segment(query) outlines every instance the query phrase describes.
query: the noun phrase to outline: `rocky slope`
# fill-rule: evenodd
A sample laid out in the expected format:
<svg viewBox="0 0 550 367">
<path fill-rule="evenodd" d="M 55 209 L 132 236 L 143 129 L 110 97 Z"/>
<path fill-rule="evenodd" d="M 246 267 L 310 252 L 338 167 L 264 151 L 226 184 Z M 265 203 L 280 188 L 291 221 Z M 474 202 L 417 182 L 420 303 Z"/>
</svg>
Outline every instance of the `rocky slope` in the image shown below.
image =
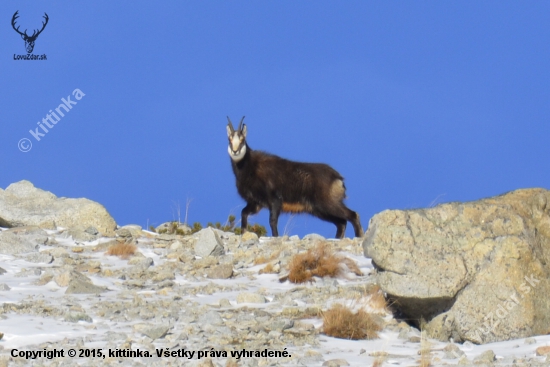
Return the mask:
<svg viewBox="0 0 550 367">
<path fill-rule="evenodd" d="M 360 252 L 360 240 L 329 241 L 330 246 L 357 263 L 364 275 L 359 277 L 348 271 L 338 279 L 326 278 L 299 285 L 280 281 L 292 256 L 311 248 L 324 239 L 316 234 L 302 238 L 257 238 L 252 233 L 241 236 L 208 229 L 190 236 L 158 235 L 143 231 L 136 225 L 117 230 L 117 238 L 100 237 L 92 241 L 77 242 L 63 229 L 45 231 L 37 228 L 18 229 L 19 243 L 27 247 L 16 252 L 0 250 L 0 302 L 0 332 L 4 334 L 0 342 L 0 365 L 29 365 L 29 360 L 11 355 L 12 351 L 75 350 L 90 353 L 101 349 L 103 357 L 83 356 L 33 360 L 34 365 L 69 366 L 75 365 L 160 366 L 347 366 L 368 366 L 374 363 L 402 366 L 419 365 L 419 350 L 427 350 L 432 365 L 465 364 L 484 361 L 489 365 L 512 365 L 514 361 L 525 362 L 524 366 L 544 366 L 545 356 L 535 356 L 535 350 L 550 340 L 544 337 L 517 341 L 510 347 L 462 345 L 432 341 L 428 343 L 418 331 L 388 314 L 383 305 L 373 302 L 371 290 L 373 280 L 371 263 Z M 342 303 L 356 309 L 362 307 L 375 314 L 383 329 L 379 339 L 352 341 L 328 337 L 322 334 L 321 312 L 335 303 Z M 106 255 L 107 249 L 117 242 L 136 243 L 137 252 L 126 259 Z M 230 356 L 243 351 L 288 351 L 287 357 Z M 130 350 L 152 354 L 129 357 L 123 354 Z M 259 274 L 269 263 L 275 274 Z M 174 353 L 174 357 L 157 356 L 156 351 Z M 11 233 L 12 229 L 2 231 L 1 236 Z M 198 360 L 198 352 L 207 353 Z"/>
</svg>

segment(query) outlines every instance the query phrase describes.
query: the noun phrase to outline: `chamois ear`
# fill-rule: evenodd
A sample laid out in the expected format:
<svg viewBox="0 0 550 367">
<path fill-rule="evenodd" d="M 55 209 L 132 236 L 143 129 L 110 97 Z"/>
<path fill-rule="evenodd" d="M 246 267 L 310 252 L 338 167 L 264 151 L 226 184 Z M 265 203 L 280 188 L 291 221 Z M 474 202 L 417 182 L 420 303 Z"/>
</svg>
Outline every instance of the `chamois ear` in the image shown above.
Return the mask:
<svg viewBox="0 0 550 367">
<path fill-rule="evenodd" d="M 226 127 L 227 129 L 227 133 L 228 137 L 231 137 L 232 133 L 232 130 L 230 126 L 229 127 L 229 123 Z"/>
<path fill-rule="evenodd" d="M 246 124 L 243 124 L 242 127 L 241 131 L 244 138 L 246 138 L 247 133 L 247 129 Z"/>
</svg>

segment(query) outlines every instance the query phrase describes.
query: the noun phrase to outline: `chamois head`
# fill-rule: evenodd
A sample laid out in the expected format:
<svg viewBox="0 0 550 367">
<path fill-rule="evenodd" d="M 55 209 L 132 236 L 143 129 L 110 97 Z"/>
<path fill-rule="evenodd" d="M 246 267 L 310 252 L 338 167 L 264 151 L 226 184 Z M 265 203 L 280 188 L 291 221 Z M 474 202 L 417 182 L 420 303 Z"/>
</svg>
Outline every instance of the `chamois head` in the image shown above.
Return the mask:
<svg viewBox="0 0 550 367">
<path fill-rule="evenodd" d="M 238 162 L 245 156 L 247 147 L 246 144 L 246 140 L 247 128 L 244 123 L 243 125 L 244 115 L 237 130 L 235 130 L 229 117 L 226 118 L 228 119 L 227 132 L 229 141 L 228 152 L 230 156 L 233 161 Z"/>
</svg>

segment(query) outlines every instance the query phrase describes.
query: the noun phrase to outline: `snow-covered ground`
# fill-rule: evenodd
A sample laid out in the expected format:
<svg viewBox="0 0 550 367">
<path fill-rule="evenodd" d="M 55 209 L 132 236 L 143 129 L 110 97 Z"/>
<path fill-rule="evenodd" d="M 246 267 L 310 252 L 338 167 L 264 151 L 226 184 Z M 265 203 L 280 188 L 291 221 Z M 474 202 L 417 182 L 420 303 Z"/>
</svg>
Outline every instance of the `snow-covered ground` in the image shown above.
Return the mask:
<svg viewBox="0 0 550 367">
<path fill-rule="evenodd" d="M 193 339 L 193 325 L 205 321 L 200 317 L 208 310 L 214 310 L 223 317 L 234 311 L 251 312 L 261 309 L 274 315 L 293 305 L 302 309 L 320 305 L 307 303 L 319 290 L 327 288 L 328 297 L 324 309 L 337 302 L 355 307 L 361 305 L 362 300 L 338 299 L 339 290 L 368 283 L 372 266 L 359 249 L 342 253 L 357 262 L 365 277 L 351 275 L 334 280 L 320 279 L 317 283 L 297 285 L 287 281 L 280 283 L 278 274 L 257 274 L 265 266 L 246 262 L 228 279 L 207 279 L 199 275 L 189 276 L 174 266 L 174 278 L 158 287 L 145 277 L 143 286 L 131 288 L 126 277 L 121 275 L 130 268 L 129 261 L 105 255 L 105 251 L 91 251 L 107 239 L 78 244 L 70 238 L 62 238 L 58 231 L 48 231 L 49 236 L 55 239 L 53 244 L 39 247 L 41 252 L 61 247 L 67 249 L 67 255 L 48 264 L 28 262 L 23 255 L 0 255 L 0 267 L 6 271 L 0 275 L 0 333 L 4 334 L 0 341 L 0 363 L 59 365 L 152 365 L 231 365 L 225 357 L 203 358 L 190 360 L 186 357 L 131 357 L 109 354 L 109 350 L 147 350 L 151 353 L 161 349 L 173 351 L 221 348 L 220 343 L 200 346 L 200 341 L 210 340 L 208 333 L 223 334 L 236 328 L 228 328 L 229 323 L 217 325 L 222 329 L 201 329 L 202 339 Z M 311 337 L 315 342 L 288 342 L 286 349 L 292 358 L 242 358 L 237 365 L 333 365 L 370 366 L 376 362 L 380 366 L 419 366 L 421 343 L 413 338 L 400 337 L 398 323 L 388 314 L 382 315 L 389 325 L 373 340 L 347 340 L 330 337 L 320 333 L 323 321 L 319 318 L 305 318 L 299 322 L 313 325 L 316 329 Z M 492 350 L 496 356 L 495 365 L 539 366 L 550 365 L 544 357 L 536 357 L 536 347 L 550 345 L 550 334 L 533 337 L 484 345 L 456 344 L 471 363 L 484 352 Z M 95 285 L 105 287 L 109 290 L 98 294 L 66 294 L 67 287 L 59 286 L 49 274 L 54 276 L 65 270 L 77 270 L 86 275 Z M 154 240 L 142 238 L 137 245 L 144 258 L 151 258 L 155 264 L 149 269 L 164 268 L 183 260 L 168 256 L 171 249 L 153 246 Z M 431 366 L 459 364 L 459 356 L 450 359 L 442 349 L 451 343 L 429 340 Z M 190 319 L 179 319 L 177 311 L 170 316 L 162 315 L 164 308 L 139 310 L 140 304 L 158 305 L 153 301 L 176 302 L 190 306 L 181 310 L 181 315 L 195 313 Z M 50 351 L 55 349 L 64 351 L 64 358 L 49 358 L 42 356 L 28 361 L 19 354 L 31 351 Z M 265 295 L 267 303 L 237 303 L 237 296 L 243 292 Z M 166 324 L 170 327 L 166 335 L 155 338 L 142 329 Z M 306 292 L 310 297 L 281 301 L 285 295 L 290 295 L 294 292 Z M 247 341 L 233 346 L 226 345 L 225 350 L 248 348 Z M 131 312 L 123 307 L 136 307 L 135 317 L 119 316 Z M 70 319 L 72 314 L 85 314 L 89 319 Z M 263 238 L 257 246 L 261 249 L 269 241 Z M 77 353 L 76 358 L 66 355 L 73 348 Z M 80 246 L 83 252 L 71 252 Z M 410 336 L 422 335 L 412 330 Z M 109 307 L 121 309 L 111 313 Z M 274 344 L 273 350 L 283 350 Z M 288 340 L 276 333 L 283 342 Z"/>
</svg>

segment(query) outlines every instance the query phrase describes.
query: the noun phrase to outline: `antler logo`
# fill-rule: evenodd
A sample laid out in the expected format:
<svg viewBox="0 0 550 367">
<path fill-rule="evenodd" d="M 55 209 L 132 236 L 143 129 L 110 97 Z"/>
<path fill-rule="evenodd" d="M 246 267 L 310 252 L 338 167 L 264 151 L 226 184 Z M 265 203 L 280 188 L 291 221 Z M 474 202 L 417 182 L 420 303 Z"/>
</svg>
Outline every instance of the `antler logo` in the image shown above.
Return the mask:
<svg viewBox="0 0 550 367">
<path fill-rule="evenodd" d="M 16 11 L 12 18 L 11 24 L 13 28 L 17 33 L 21 35 L 22 38 L 25 42 L 25 47 L 28 54 L 32 53 L 34 48 L 35 42 L 39 34 L 43 31 L 46 26 L 48 22 L 49 18 L 47 14 L 44 15 L 45 22 L 42 23 L 42 29 L 38 30 L 34 30 L 33 34 L 30 37 L 27 33 L 27 29 L 23 32 L 19 31 L 19 25 L 16 29 L 16 21 L 18 17 L 18 11 Z"/>
</svg>

